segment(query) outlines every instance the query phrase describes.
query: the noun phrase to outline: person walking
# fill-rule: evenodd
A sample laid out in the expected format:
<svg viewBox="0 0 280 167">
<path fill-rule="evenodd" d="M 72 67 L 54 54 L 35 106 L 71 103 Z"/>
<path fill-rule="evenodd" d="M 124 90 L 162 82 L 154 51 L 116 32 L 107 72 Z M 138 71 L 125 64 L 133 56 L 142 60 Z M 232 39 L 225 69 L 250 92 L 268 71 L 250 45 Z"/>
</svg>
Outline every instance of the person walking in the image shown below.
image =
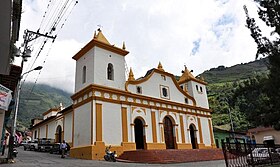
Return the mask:
<svg viewBox="0 0 280 167">
<path fill-rule="evenodd" d="M 5 136 L 3 141 L 2 144 L 2 154 L 1 155 L 3 156 L 5 152 L 5 148 L 7 143 L 7 136 Z"/>
<path fill-rule="evenodd" d="M 62 152 L 61 158 L 65 158 L 65 153 L 67 146 L 66 142 L 65 141 L 64 139 L 63 141 L 60 145 L 60 148 Z"/>
</svg>

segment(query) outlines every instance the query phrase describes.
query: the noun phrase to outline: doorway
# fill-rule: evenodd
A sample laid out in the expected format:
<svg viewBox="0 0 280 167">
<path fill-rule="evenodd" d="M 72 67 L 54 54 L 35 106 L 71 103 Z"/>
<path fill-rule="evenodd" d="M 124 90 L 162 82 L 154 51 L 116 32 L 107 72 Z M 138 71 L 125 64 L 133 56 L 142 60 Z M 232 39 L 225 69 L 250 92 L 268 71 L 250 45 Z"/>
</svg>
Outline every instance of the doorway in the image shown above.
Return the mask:
<svg viewBox="0 0 280 167">
<path fill-rule="evenodd" d="M 196 132 L 195 127 L 192 123 L 189 128 L 190 130 L 190 135 L 191 139 L 192 149 L 197 149 L 198 148 L 197 143 Z"/>
<path fill-rule="evenodd" d="M 169 117 L 165 117 L 164 120 L 164 135 L 165 139 L 166 149 L 175 149 L 175 145 L 174 140 L 175 142 L 174 138 L 173 127 L 171 119 Z"/>
<path fill-rule="evenodd" d="M 136 149 L 144 149 L 144 133 L 143 133 L 144 131 L 143 126 L 144 128 L 143 124 L 142 120 L 141 120 L 138 118 L 137 117 L 134 121 L 134 129 L 135 137 Z"/>
<path fill-rule="evenodd" d="M 60 125 L 59 125 L 56 130 L 55 138 L 55 142 L 58 143 L 62 143 L 62 129 Z"/>
</svg>

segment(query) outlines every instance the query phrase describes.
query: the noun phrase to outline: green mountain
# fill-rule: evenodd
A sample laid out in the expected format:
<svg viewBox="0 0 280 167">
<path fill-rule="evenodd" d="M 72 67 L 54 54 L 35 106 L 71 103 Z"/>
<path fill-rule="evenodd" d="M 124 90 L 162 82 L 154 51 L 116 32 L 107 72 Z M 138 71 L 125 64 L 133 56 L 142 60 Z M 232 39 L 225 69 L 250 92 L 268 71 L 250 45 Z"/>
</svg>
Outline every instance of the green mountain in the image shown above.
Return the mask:
<svg viewBox="0 0 280 167">
<path fill-rule="evenodd" d="M 246 131 L 250 126 L 250 122 L 248 122 L 245 116 L 244 112 L 240 111 L 240 109 L 235 107 L 233 108 L 228 105 L 234 101 L 231 101 L 235 89 L 239 86 L 243 81 L 250 78 L 255 77 L 258 75 L 267 75 L 269 71 L 267 67 L 268 59 L 264 58 L 259 60 L 253 61 L 248 63 L 235 65 L 231 67 L 220 66 L 216 68 L 212 68 L 200 74 L 208 83 L 207 88 L 209 104 L 210 108 L 213 112 L 212 115 L 213 125 L 221 128 L 228 127 L 224 130 L 229 130 L 230 126 L 230 118 L 229 113 L 231 113 L 232 121 L 233 119 L 234 129 L 238 131 Z"/>
<path fill-rule="evenodd" d="M 247 63 L 242 64 L 238 64 L 231 67 L 220 66 L 216 68 L 212 68 L 209 70 L 203 72 L 200 76 L 203 76 L 206 81 L 210 84 L 230 82 L 238 81 L 242 80 L 247 79 L 252 76 L 257 74 L 261 74 L 263 73 L 267 74 L 268 72 L 267 66 L 268 60 L 267 58 L 263 58 L 258 60 Z"/>
<path fill-rule="evenodd" d="M 31 119 L 36 118 L 42 118 L 42 114 L 51 108 L 58 107 L 61 102 L 63 106 L 66 107 L 72 104 L 72 102 L 71 97 L 70 99 L 71 94 L 59 89 L 43 84 L 25 83 L 24 83 L 21 90 L 20 97 L 20 101 L 19 105 L 18 116 L 19 128 L 22 128 L 29 127 L 31 123 Z"/>
</svg>

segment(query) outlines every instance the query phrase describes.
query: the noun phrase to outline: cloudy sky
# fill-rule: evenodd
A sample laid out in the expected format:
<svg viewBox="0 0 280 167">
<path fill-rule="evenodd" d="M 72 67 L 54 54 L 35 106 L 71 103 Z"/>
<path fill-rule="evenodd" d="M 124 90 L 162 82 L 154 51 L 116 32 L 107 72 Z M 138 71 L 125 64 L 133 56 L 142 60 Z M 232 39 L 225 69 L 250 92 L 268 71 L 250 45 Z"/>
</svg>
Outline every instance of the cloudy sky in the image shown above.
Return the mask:
<svg viewBox="0 0 280 167">
<path fill-rule="evenodd" d="M 30 43 L 32 50 L 32 57 L 24 65 L 25 71 L 30 69 L 35 59 L 36 60 L 33 66 L 43 65 L 42 73 L 35 72 L 29 73 L 26 80 L 31 82 L 44 83 L 73 92 L 74 86 L 75 61 L 71 58 L 77 52 L 87 43 L 93 38 L 94 31 L 101 25 L 102 31 L 111 44 L 121 47 L 124 40 L 127 49 L 130 53 L 126 56 L 126 62 L 128 67 L 132 67 L 136 78 L 145 75 L 146 71 L 157 66 L 160 61 L 166 71 L 178 76 L 185 65 L 197 75 L 204 71 L 220 65 L 231 66 L 236 64 L 249 62 L 255 60 L 256 45 L 250 35 L 249 31 L 245 26 L 245 14 L 243 9 L 243 5 L 247 5 L 251 16 L 256 16 L 256 5 L 250 0 L 197 0 L 193 1 L 181 0 L 86 0 L 80 0 L 74 8 L 71 7 L 61 20 L 60 24 L 64 24 L 63 26 L 59 25 L 56 32 L 50 35 L 58 35 L 54 43 L 49 40 L 40 54 L 38 54 L 40 46 L 40 38 Z M 18 42 L 18 47 L 23 40 L 22 36 L 25 29 L 36 31 L 40 28 L 40 32 L 44 32 L 45 24 L 47 25 L 47 16 L 53 4 L 55 10 L 56 3 L 48 5 L 51 0 L 38 1 L 34 0 L 24 0 L 21 25 L 20 42 Z"/>
</svg>

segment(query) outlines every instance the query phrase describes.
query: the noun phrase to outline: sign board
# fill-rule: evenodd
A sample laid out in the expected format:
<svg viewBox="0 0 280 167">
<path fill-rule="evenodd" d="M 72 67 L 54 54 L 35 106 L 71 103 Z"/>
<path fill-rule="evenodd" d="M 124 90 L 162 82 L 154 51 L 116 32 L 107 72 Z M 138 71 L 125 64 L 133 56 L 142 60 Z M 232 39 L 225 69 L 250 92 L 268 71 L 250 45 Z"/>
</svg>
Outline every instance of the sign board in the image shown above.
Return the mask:
<svg viewBox="0 0 280 167">
<path fill-rule="evenodd" d="M 9 105 L 12 99 L 12 91 L 0 84 L 0 109 L 7 110 L 8 110 Z"/>
<path fill-rule="evenodd" d="M 274 137 L 272 136 L 264 136 L 263 139 L 265 141 L 270 140 L 274 140 Z"/>
</svg>

